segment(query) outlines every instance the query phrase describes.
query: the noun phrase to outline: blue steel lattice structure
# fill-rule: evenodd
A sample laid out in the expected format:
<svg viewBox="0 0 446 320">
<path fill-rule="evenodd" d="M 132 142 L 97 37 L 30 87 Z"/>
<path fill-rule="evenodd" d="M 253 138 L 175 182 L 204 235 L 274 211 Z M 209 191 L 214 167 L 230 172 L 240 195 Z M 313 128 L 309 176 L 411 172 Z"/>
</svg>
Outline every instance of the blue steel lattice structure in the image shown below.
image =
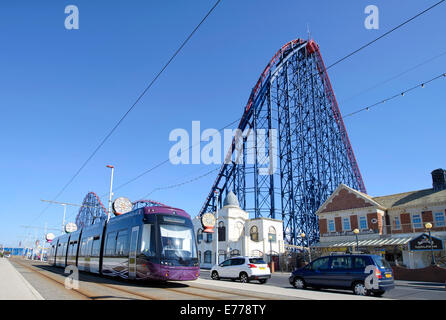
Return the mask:
<svg viewBox="0 0 446 320">
<path fill-rule="evenodd" d="M 243 134 L 234 136 L 232 146 L 201 210 L 200 215 L 209 212 L 215 212 L 216 206 L 214 193 L 217 189 L 222 196 L 219 197 L 219 207 L 224 196 L 232 190 L 237 195 L 241 207 L 255 217 L 265 217 L 283 220 L 285 240 L 289 244 L 306 246 L 319 240 L 318 220 L 315 212 L 336 188 L 343 183 L 366 194 L 365 187 L 318 46 L 313 40 L 308 41 L 296 39 L 283 46 L 270 61 L 252 91 L 238 128 Z M 269 174 L 260 173 L 267 162 Z M 260 137 L 258 133 L 261 128 L 267 133 Z M 254 145 L 249 143 L 249 138 L 258 142 Z M 258 148 L 264 148 L 270 152 L 259 152 Z M 254 158 L 253 162 L 246 161 L 249 157 Z M 305 238 L 300 237 L 301 233 L 305 233 Z M 274 158 L 278 163 L 274 165 Z"/>
<path fill-rule="evenodd" d="M 76 225 L 80 228 L 96 223 L 99 223 L 107 220 L 107 211 L 105 207 L 104 207 L 96 193 L 92 192 L 89 192 L 84 199 L 81 207 L 76 218 Z M 166 207 L 167 206 L 157 201 L 149 200 L 139 200 L 132 203 L 132 211 L 140 208 L 158 206 L 162 206 Z"/>
<path fill-rule="evenodd" d="M 95 223 L 99 223 L 107 220 L 107 211 L 101 202 L 97 194 L 93 192 L 89 192 L 85 197 L 77 215 L 75 223 L 79 229 L 84 227 Z"/>
</svg>

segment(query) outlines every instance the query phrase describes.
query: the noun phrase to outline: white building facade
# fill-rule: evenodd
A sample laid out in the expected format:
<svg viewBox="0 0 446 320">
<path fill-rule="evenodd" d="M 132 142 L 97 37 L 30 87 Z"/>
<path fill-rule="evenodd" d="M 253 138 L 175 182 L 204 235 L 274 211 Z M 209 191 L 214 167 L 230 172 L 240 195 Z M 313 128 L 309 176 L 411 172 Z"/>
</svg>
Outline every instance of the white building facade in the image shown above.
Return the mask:
<svg viewBox="0 0 446 320">
<path fill-rule="evenodd" d="M 214 229 L 214 233 L 204 233 L 199 215 L 193 219 L 194 230 L 196 234 L 201 268 L 211 268 L 216 262 L 217 243 L 216 239 L 218 234 L 218 261 L 219 263 L 233 256 L 252 256 L 263 257 L 265 261 L 269 263 L 271 259 L 278 262 L 279 254 L 284 253 L 283 227 L 283 221 L 266 218 L 258 218 L 250 219 L 248 213 L 240 208 L 238 201 L 234 193 L 230 191 L 224 201 L 222 208 L 218 210 L 218 218 Z"/>
</svg>

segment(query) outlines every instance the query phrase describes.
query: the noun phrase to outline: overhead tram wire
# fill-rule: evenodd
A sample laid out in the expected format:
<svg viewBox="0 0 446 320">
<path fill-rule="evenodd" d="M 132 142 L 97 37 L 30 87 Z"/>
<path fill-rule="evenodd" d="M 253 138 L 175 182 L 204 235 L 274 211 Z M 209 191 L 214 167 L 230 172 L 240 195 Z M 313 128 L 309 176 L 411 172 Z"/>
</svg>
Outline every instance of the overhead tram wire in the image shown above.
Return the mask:
<svg viewBox="0 0 446 320">
<path fill-rule="evenodd" d="M 211 174 L 221 169 L 219 167 L 209 171 L 208 172 L 185 181 L 175 184 L 167 186 L 154 188 L 153 190 L 142 197 L 141 199 L 145 199 L 146 198 L 152 194 L 157 191 L 170 189 L 177 188 L 190 183 L 194 182 Z"/>
<path fill-rule="evenodd" d="M 58 198 L 74 180 L 89 162 L 105 143 L 119 126 L 123 121 L 139 102 L 142 98 L 153 85 L 169 65 L 179 53 L 209 16 L 211 14 L 221 1 L 222 0 L 217 0 L 213 7 L 211 8 L 200 22 L 183 42 L 163 67 L 157 74 L 150 83 L 138 97 L 131 107 L 130 107 L 117 123 L 96 148 L 93 152 L 81 166 L 73 176 L 67 183 L 52 200 L 53 201 L 57 200 Z M 37 221 L 49 207 L 52 204 L 50 203 L 47 207 L 46 206 L 36 219 Z"/>
<path fill-rule="evenodd" d="M 446 78 L 446 73 L 443 73 L 427 81 L 421 83 L 415 86 L 398 93 L 394 95 L 369 106 L 358 110 L 349 114 L 343 116 L 344 119 L 352 116 L 364 111 L 368 111 L 372 108 L 381 104 L 383 104 L 398 97 L 403 96 L 408 93 L 418 88 L 424 88 L 428 84 L 432 82 L 441 78 Z M 196 181 L 220 169 L 220 166 L 207 172 L 203 174 L 199 175 L 187 180 L 176 184 L 160 187 L 155 188 L 150 192 L 145 195 L 140 199 L 146 198 L 152 194 L 157 191 L 171 189 L 179 187 Z M 170 160 L 168 159 L 164 161 L 125 183 L 119 186 L 118 188 L 121 188 L 127 185 L 136 180 Z M 219 130 L 220 131 L 230 126 L 241 119 L 237 119 Z M 199 144 L 195 144 L 187 149 L 189 150 Z M 70 217 L 74 214 L 72 213 L 69 217 Z M 106 194 L 102 196 L 106 196 Z"/>
<path fill-rule="evenodd" d="M 402 23 L 392 29 L 380 36 L 366 44 L 342 58 L 336 61 L 327 67 L 326 70 L 330 69 L 331 68 L 352 56 L 357 53 L 376 42 L 402 27 L 412 21 L 424 14 L 433 9 L 441 4 L 446 1 L 446 0 L 441 0 L 435 4 Z"/>
<path fill-rule="evenodd" d="M 327 67 L 326 68 L 327 71 L 331 68 L 346 60 L 352 56 L 373 44 L 378 41 L 412 21 L 445 2 L 446 0 L 441 0 L 433 5 L 412 17 L 403 22 L 397 26 L 388 31 L 382 35 L 362 46 L 361 47 L 336 61 Z M 144 172 L 131 180 L 120 186 L 117 188 L 120 188 L 138 179 L 148 173 L 169 162 L 169 160 L 166 160 Z M 205 17 L 200 24 L 201 24 L 214 9 L 218 4 L 222 0 L 219 0 L 209 12 Z"/>
<path fill-rule="evenodd" d="M 145 171 L 135 177 L 115 188 L 114 189 L 114 190 L 118 190 L 135 181 L 159 167 L 169 162 L 170 160 L 169 158 L 165 160 Z M 220 132 L 236 123 L 241 120 L 241 117 L 240 117 L 218 130 Z M 201 141 L 200 142 L 195 144 L 191 146 L 187 149 L 185 150 L 190 150 L 194 147 L 200 145 Z M 182 152 L 184 152 L 183 149 Z"/>
<path fill-rule="evenodd" d="M 443 73 L 427 81 L 421 83 L 415 86 L 405 90 L 399 93 L 385 99 L 373 104 L 366 107 L 353 112 L 343 116 L 344 119 L 348 117 L 350 117 L 364 111 L 368 111 L 372 108 L 385 103 L 398 97 L 401 97 L 410 92 L 418 88 L 423 88 L 428 84 L 432 82 L 441 78 L 446 78 L 446 73 Z"/>
<path fill-rule="evenodd" d="M 121 189 L 131 183 L 135 181 L 154 170 L 170 161 L 169 157 L 168 159 L 165 160 L 159 163 L 147 170 L 143 172 L 135 177 L 120 185 L 113 189 L 115 191 Z M 220 132 L 229 127 L 230 127 L 241 120 L 241 117 L 240 117 L 229 123 L 223 127 L 218 130 Z M 200 145 L 201 141 L 200 142 L 195 144 L 191 146 L 187 149 L 183 151 L 182 149 L 182 152 L 189 150 L 190 150 L 194 147 Z M 68 218 L 73 216 L 76 212 L 72 212 L 74 213 L 69 213 Z M 104 197 L 108 195 L 108 193 L 106 193 L 102 195 L 101 194 L 100 198 Z M 216 169 L 212 171 L 216 171 L 218 169 Z M 210 172 L 206 173 L 210 175 Z"/>
<path fill-rule="evenodd" d="M 344 118 L 352 116 L 362 111 L 367 110 L 373 107 L 386 102 L 400 96 L 404 96 L 407 93 L 412 91 L 417 88 L 424 88 L 428 84 L 443 77 L 446 77 L 446 73 L 444 73 L 420 84 L 395 95 L 365 108 L 344 116 Z M 159 187 L 155 188 L 144 196 L 142 197 L 143 199 L 149 196 L 156 191 L 176 188 L 191 183 L 200 179 L 220 169 L 221 168 L 216 168 L 204 174 L 195 177 L 180 183 L 175 184 L 163 187 Z"/>
<path fill-rule="evenodd" d="M 433 61 L 441 57 L 446 55 L 446 51 L 443 52 L 416 65 L 402 72 L 398 73 L 398 74 L 376 84 L 371 87 L 367 88 L 356 94 L 342 101 L 344 103 L 353 99 L 363 94 L 383 85 L 392 81 L 416 69 Z"/>
</svg>

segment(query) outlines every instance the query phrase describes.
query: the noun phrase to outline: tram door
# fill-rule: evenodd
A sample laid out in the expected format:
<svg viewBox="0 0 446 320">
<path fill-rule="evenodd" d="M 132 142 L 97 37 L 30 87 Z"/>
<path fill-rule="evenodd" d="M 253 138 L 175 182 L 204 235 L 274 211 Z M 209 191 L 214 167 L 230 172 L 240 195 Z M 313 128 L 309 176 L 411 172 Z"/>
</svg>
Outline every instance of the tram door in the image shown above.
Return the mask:
<svg viewBox="0 0 446 320">
<path fill-rule="evenodd" d="M 130 243 L 129 258 L 129 279 L 135 279 L 136 277 L 136 260 L 137 246 L 138 240 L 139 226 L 137 226 L 132 228 Z"/>
</svg>

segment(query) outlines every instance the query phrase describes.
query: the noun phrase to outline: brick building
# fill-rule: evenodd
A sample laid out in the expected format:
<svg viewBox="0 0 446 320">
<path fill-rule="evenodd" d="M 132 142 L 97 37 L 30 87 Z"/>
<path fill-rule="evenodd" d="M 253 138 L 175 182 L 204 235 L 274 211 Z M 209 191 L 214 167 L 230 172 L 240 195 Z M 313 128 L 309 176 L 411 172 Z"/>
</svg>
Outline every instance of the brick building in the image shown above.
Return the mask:
<svg viewBox="0 0 446 320">
<path fill-rule="evenodd" d="M 426 232 L 425 226 L 428 222 L 432 224 L 432 236 L 441 240 L 446 240 L 446 171 L 441 168 L 432 172 L 433 188 L 379 197 L 372 197 L 341 184 L 321 207 L 317 212 L 321 237 L 320 242 L 315 247 L 319 249 L 322 254 L 332 251 L 355 251 L 357 242 L 353 230 L 359 229 L 358 239 L 359 249 L 366 252 L 385 255 L 390 262 L 397 264 L 405 265 L 410 268 L 420 268 L 429 265 L 431 260 L 431 250 L 411 250 L 410 241 Z M 446 261 L 444 247 L 433 250 L 437 261 L 443 265 Z"/>
</svg>

